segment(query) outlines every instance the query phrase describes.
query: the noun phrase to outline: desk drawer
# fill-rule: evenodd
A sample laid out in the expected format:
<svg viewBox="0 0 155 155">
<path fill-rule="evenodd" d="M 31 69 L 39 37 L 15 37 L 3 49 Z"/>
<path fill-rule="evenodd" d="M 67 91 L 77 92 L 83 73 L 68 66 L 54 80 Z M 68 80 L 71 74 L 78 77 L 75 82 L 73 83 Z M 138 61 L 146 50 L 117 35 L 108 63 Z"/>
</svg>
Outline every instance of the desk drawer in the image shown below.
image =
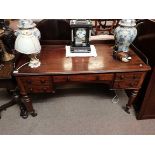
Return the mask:
<svg viewBox="0 0 155 155">
<path fill-rule="evenodd" d="M 68 76 L 53 76 L 53 81 L 54 83 L 65 82 L 68 80 Z"/>
<path fill-rule="evenodd" d="M 28 94 L 29 93 L 36 93 L 47 92 L 45 93 L 51 92 L 53 91 L 52 78 L 49 76 L 30 76 L 32 77 L 27 76 L 25 77 L 20 77 L 20 81 L 21 80 L 24 87 Z"/>
<path fill-rule="evenodd" d="M 30 76 L 26 77 L 21 77 L 21 79 L 25 86 L 26 85 L 51 85 L 52 80 L 51 80 L 50 76 L 34 76 L 28 77 Z"/>
<path fill-rule="evenodd" d="M 101 81 L 109 81 L 113 80 L 114 74 L 98 74 L 98 80 Z"/>
<path fill-rule="evenodd" d="M 133 88 L 139 88 L 139 81 L 135 80 L 130 80 L 126 81 L 115 81 L 114 84 L 113 88 L 120 89 L 127 89 L 130 88 L 128 89 Z"/>
<path fill-rule="evenodd" d="M 136 88 L 140 88 L 142 83 L 145 76 L 145 73 L 143 72 L 134 72 L 130 73 L 116 73 L 116 76 L 114 82 L 113 88 L 120 89 Z"/>
<path fill-rule="evenodd" d="M 51 86 L 44 86 L 42 85 L 38 86 L 40 85 L 36 86 L 32 85 L 31 87 L 29 86 L 25 87 L 25 88 L 28 94 L 29 93 L 49 93 L 53 92 L 53 90 Z"/>
<path fill-rule="evenodd" d="M 83 82 L 98 81 L 112 81 L 114 76 L 112 75 L 114 74 L 91 74 L 87 75 L 75 75 L 61 76 L 62 75 L 58 76 L 53 76 L 53 82 L 56 83 L 71 81 L 76 82 L 76 81 L 79 82 Z"/>
<path fill-rule="evenodd" d="M 89 81 L 87 82 L 92 81 L 96 81 L 97 77 L 96 75 L 69 75 L 68 78 L 69 81 L 74 81 L 85 82 Z"/>
<path fill-rule="evenodd" d="M 135 72 L 131 73 L 116 73 L 116 77 L 115 80 L 127 80 L 125 79 L 132 80 L 141 79 L 141 77 L 142 77 L 144 73 L 138 72 Z"/>
<path fill-rule="evenodd" d="M 109 81 L 113 80 L 113 74 L 92 74 L 90 75 L 72 75 L 68 76 L 68 80 L 71 81 L 79 81 L 83 82 L 96 81 Z"/>
</svg>

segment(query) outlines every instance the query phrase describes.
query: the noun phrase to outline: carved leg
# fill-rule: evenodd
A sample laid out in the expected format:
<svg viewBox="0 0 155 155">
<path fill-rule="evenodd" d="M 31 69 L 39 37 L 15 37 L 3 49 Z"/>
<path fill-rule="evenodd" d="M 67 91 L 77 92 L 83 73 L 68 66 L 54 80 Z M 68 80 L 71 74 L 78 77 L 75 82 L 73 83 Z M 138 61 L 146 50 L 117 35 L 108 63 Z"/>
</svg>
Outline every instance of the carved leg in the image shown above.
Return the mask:
<svg viewBox="0 0 155 155">
<path fill-rule="evenodd" d="M 130 111 L 129 111 L 134 102 L 139 91 L 140 90 L 132 90 L 131 93 L 131 95 L 127 104 L 126 105 L 125 109 L 124 109 L 129 115 L 130 113 Z"/>
<path fill-rule="evenodd" d="M 23 118 L 27 118 L 28 117 L 28 113 L 30 113 L 33 117 L 37 116 L 37 114 L 33 108 L 31 100 L 28 96 L 29 95 L 22 95 L 22 100 L 21 98 L 23 105 L 20 106 L 21 111 L 21 115 Z"/>
<path fill-rule="evenodd" d="M 20 105 L 21 115 L 20 113 L 21 117 L 26 118 L 28 117 L 28 113 L 30 113 L 33 117 L 37 116 L 37 113 L 35 113 L 35 109 L 34 111 L 31 100 L 27 94 L 26 90 L 20 78 L 21 77 L 16 77 L 16 78 L 18 85 L 18 86 L 20 90 L 21 97 L 21 101 L 22 103 Z"/>
</svg>

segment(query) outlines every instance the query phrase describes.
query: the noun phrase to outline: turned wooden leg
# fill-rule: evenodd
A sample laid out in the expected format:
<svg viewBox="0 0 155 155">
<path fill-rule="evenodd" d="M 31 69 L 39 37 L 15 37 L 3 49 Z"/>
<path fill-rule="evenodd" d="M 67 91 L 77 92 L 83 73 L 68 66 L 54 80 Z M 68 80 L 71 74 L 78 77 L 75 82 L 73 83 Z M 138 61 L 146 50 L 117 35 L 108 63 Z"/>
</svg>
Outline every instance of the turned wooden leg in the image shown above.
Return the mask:
<svg viewBox="0 0 155 155">
<path fill-rule="evenodd" d="M 21 111 L 21 117 L 23 114 L 25 118 L 27 114 L 28 115 L 29 112 L 33 117 L 37 116 L 37 114 L 33 108 L 31 100 L 28 95 L 22 95 L 21 99 L 23 104 L 25 107 L 25 108 L 22 106 L 20 107 Z M 27 110 L 28 113 L 26 113 Z"/>
<path fill-rule="evenodd" d="M 21 115 L 20 113 L 21 117 L 26 118 L 28 117 L 28 113 L 32 115 L 33 117 L 37 116 L 37 112 L 36 114 L 35 111 L 33 108 L 31 100 L 27 94 L 27 92 L 24 86 L 22 81 L 21 81 L 20 77 L 16 77 L 16 79 L 18 84 L 19 90 L 20 88 L 21 101 L 22 103 L 20 105 Z"/>
<path fill-rule="evenodd" d="M 129 111 L 135 100 L 137 95 L 138 95 L 139 90 L 132 90 L 131 93 L 131 95 L 127 104 L 126 105 L 125 109 L 124 109 L 129 115 L 130 113 L 130 111 Z"/>
</svg>

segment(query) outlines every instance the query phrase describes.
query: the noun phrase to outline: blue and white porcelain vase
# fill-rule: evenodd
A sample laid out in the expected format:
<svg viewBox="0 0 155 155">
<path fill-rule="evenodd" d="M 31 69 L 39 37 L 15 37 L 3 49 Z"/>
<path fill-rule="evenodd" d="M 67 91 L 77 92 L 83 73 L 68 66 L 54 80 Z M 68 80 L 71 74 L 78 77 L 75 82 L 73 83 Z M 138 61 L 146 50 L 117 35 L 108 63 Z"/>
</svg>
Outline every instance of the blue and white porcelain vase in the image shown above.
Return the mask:
<svg viewBox="0 0 155 155">
<path fill-rule="evenodd" d="M 119 26 L 115 29 L 114 33 L 115 41 L 115 52 L 128 52 L 129 51 L 129 47 L 136 37 L 137 35 L 137 29 L 135 28 L 136 24 L 135 20 L 131 19 L 122 19 L 121 21 L 120 19 Z M 128 60 L 132 58 L 130 57 L 129 57 L 127 53 L 126 54 L 126 59 L 129 59 L 127 60 L 124 59 L 124 61 L 130 61 Z"/>
</svg>

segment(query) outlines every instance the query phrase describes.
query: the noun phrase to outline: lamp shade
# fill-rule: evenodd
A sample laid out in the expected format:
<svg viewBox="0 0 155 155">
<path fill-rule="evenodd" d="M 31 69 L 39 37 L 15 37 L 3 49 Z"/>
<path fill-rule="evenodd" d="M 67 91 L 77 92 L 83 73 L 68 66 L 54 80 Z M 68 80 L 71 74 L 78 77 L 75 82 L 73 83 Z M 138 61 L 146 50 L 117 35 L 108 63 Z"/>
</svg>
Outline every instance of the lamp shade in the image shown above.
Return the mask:
<svg viewBox="0 0 155 155">
<path fill-rule="evenodd" d="M 15 43 L 15 50 L 21 53 L 25 54 L 29 54 L 40 53 L 41 48 L 40 43 L 38 39 L 39 38 L 37 38 L 31 33 L 29 32 L 31 31 L 28 31 L 24 30 L 26 31 L 17 36 Z"/>
</svg>

